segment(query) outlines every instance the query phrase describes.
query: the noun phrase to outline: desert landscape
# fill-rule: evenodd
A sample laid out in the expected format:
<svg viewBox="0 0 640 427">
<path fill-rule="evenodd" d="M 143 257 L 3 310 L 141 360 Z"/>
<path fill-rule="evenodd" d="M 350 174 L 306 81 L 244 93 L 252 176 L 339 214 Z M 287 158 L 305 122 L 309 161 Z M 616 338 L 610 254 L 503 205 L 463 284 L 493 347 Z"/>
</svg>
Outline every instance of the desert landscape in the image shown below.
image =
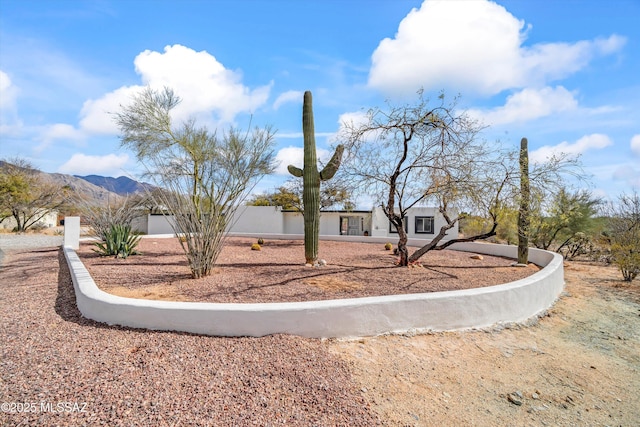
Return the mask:
<svg viewBox="0 0 640 427">
<path fill-rule="evenodd" d="M 166 425 L 387 425 L 391 426 L 478 425 L 567 426 L 584 425 L 635 426 L 640 416 L 640 327 L 640 292 L 637 282 L 624 283 L 615 267 L 575 262 L 565 263 L 566 290 L 554 306 L 539 318 L 525 324 L 475 331 L 367 337 L 356 340 L 316 340 L 282 335 L 259 338 L 222 338 L 112 327 L 84 319 L 77 310 L 67 266 L 59 247 L 6 249 L 0 273 L 2 333 L 2 401 L 15 404 L 3 408 L 0 421 L 3 425 L 120 425 L 143 424 Z M 55 411 L 53 405 L 60 402 L 77 403 L 67 411 Z M 25 413 L 25 403 L 35 404 Z"/>
</svg>

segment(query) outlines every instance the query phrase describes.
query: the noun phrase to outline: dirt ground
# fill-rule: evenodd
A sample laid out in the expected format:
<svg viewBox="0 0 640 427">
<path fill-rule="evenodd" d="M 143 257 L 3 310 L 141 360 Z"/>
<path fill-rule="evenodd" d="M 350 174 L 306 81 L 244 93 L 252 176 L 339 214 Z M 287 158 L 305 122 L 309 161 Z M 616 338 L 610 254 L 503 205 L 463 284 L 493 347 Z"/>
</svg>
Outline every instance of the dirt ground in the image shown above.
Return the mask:
<svg viewBox="0 0 640 427">
<path fill-rule="evenodd" d="M 362 398 L 384 426 L 640 426 L 640 280 L 625 284 L 616 268 L 568 261 L 565 265 L 566 288 L 562 296 L 546 315 L 530 324 L 489 330 L 375 337 L 349 341 L 332 340 L 314 341 L 290 337 L 291 353 L 297 356 L 296 343 L 318 346 L 316 357 L 346 362 L 351 381 Z M 135 335 L 138 341 L 151 340 L 150 349 L 163 339 L 162 349 L 177 341 L 191 339 L 194 347 L 184 347 L 185 357 L 192 356 L 193 348 L 207 350 L 219 341 L 235 346 L 236 340 L 145 332 L 100 326 L 59 317 L 56 295 L 57 259 L 42 250 L 26 254 L 36 260 L 26 266 L 3 270 L 7 275 L 15 270 L 15 279 L 30 298 L 20 297 L 3 311 L 14 323 L 3 323 L 3 329 L 18 328 L 21 332 L 12 339 L 21 339 L 43 328 L 50 343 L 32 354 L 36 361 L 68 367 L 62 357 L 72 353 L 60 341 L 91 355 L 87 361 L 118 363 L 107 345 L 101 353 L 93 353 L 85 348 L 98 340 L 101 347 L 111 339 L 123 340 L 123 336 Z M 44 381 L 27 360 L 19 375 L 55 390 L 60 384 L 59 375 L 52 370 Z M 267 346 L 268 338 L 252 339 L 236 365 L 240 370 L 250 360 L 264 364 L 265 357 L 256 356 L 256 346 Z M 336 371 L 326 367 L 316 372 L 307 367 L 305 375 L 315 378 L 336 377 Z M 119 381 L 117 375 L 110 384 L 139 388 L 149 384 L 148 373 L 140 384 Z M 64 332 L 57 339 L 48 328 L 54 323 Z M 35 396 L 28 383 L 22 391 L 29 397 Z M 119 396 L 108 394 L 95 396 L 103 401 Z M 46 321 L 34 320 L 28 315 L 46 317 Z M 290 356 L 279 354 L 277 358 L 280 362 Z M 209 387 L 203 391 L 209 400 L 211 391 Z M 314 405 L 333 404 L 317 400 Z M 42 299 L 40 306 L 30 299 Z M 220 384 L 226 396 L 231 392 Z M 245 395 L 252 390 L 245 389 L 238 396 Z M 86 335 L 85 340 L 78 340 L 78 334 Z M 41 344 L 45 338 L 40 337 L 34 343 Z M 151 370 L 159 379 L 166 377 Z M 7 355 L 13 344 L 6 344 Z M 99 372 L 101 366 L 91 367 Z"/>
<path fill-rule="evenodd" d="M 352 368 L 354 379 L 385 425 L 394 426 L 640 426 L 640 285 L 637 280 L 631 284 L 622 282 L 620 274 L 615 268 L 568 262 L 565 266 L 566 286 L 563 296 L 547 314 L 532 325 L 486 331 L 451 332 L 417 336 L 387 336 L 344 342 L 333 340 L 328 344 L 333 353 L 347 360 Z"/>
</svg>

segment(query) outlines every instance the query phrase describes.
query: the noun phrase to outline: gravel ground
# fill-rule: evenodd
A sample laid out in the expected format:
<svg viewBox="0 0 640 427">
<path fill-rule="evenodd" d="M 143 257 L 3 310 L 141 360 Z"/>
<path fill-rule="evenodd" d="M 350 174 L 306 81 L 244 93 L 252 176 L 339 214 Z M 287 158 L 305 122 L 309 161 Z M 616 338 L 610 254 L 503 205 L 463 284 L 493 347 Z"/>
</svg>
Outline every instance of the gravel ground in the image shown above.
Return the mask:
<svg viewBox="0 0 640 427">
<path fill-rule="evenodd" d="M 63 236 L 55 236 L 40 234 L 6 234 L 2 233 L 0 236 L 0 266 L 2 266 L 4 257 L 6 252 L 17 250 L 33 248 L 39 248 L 59 246 L 63 243 Z"/>
<path fill-rule="evenodd" d="M 530 276 L 540 269 L 531 263 L 527 268 L 512 267 L 513 259 L 484 255 L 479 259 L 474 259 L 471 253 L 448 250 L 433 251 L 420 258 L 425 267 L 401 268 L 394 265 L 397 258 L 381 244 L 325 241 L 319 243 L 319 256 L 328 262 L 328 266 L 313 268 L 304 266 L 304 249 L 302 241 L 282 240 L 267 241 L 259 252 L 251 250 L 252 239 L 231 237 L 226 241 L 212 275 L 196 280 L 192 279 L 184 252 L 175 238 L 146 238 L 141 240 L 138 249 L 141 254 L 122 259 L 98 256 L 90 242 L 82 243 L 78 254 L 98 286 L 107 292 L 127 297 L 185 301 L 247 303 L 306 301 L 431 292 L 467 289 L 506 283 Z"/>
<path fill-rule="evenodd" d="M 16 240 L 11 236 L 2 236 L 2 247 L 7 253 L 0 275 L 0 320 L 3 326 L 0 337 L 2 380 L 0 386 L 2 401 L 0 425 L 16 426 L 141 425 L 165 426 L 184 425 L 236 426 L 252 425 L 331 426 L 337 425 L 366 426 L 382 424 L 354 384 L 347 362 L 329 353 L 323 341 L 280 335 L 261 338 L 219 338 L 111 327 L 84 319 L 77 310 L 72 285 L 62 251 L 56 247 L 25 249 L 23 245 L 32 245 L 50 238 L 25 236 Z"/>
</svg>

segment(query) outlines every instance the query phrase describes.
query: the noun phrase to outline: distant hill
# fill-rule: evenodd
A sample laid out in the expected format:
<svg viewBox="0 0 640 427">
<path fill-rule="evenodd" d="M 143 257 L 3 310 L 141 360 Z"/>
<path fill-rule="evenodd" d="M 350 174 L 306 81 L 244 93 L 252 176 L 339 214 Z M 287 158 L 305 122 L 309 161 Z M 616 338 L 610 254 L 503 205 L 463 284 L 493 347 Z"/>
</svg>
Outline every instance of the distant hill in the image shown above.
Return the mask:
<svg viewBox="0 0 640 427">
<path fill-rule="evenodd" d="M 124 176 L 121 176 L 117 178 L 95 175 L 81 176 L 75 175 L 76 178 L 79 178 L 99 187 L 101 187 L 111 192 L 124 196 L 132 194 L 143 193 L 146 191 L 154 188 L 151 184 L 139 182 Z"/>
<path fill-rule="evenodd" d="M 52 182 L 59 185 L 66 186 L 78 197 L 88 202 L 96 202 L 101 204 L 118 202 L 128 195 L 138 193 L 142 193 L 147 189 L 153 189 L 153 185 L 146 183 L 141 183 L 132 179 L 123 176 L 116 178 L 91 175 L 85 177 L 56 173 L 49 173 L 38 171 L 42 178 L 46 181 Z M 0 159 L 0 168 L 4 168 L 8 164 Z"/>
<path fill-rule="evenodd" d="M 43 178 L 54 183 L 65 186 L 72 190 L 75 195 L 88 202 L 96 202 L 102 204 L 112 203 L 120 201 L 123 197 L 102 187 L 93 184 L 85 180 L 70 175 L 55 173 L 49 173 L 41 172 Z"/>
</svg>

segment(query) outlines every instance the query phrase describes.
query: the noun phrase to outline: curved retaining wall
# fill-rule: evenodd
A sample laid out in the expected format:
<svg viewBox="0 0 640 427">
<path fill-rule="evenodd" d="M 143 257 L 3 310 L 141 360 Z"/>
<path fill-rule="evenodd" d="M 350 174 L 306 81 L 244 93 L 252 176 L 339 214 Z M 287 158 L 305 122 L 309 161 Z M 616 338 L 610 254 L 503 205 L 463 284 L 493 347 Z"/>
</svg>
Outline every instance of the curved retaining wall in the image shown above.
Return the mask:
<svg viewBox="0 0 640 427">
<path fill-rule="evenodd" d="M 466 290 L 334 300 L 284 303 L 207 303 L 156 301 L 119 297 L 100 290 L 72 247 L 65 246 L 64 251 L 73 280 L 78 308 L 84 317 L 109 324 L 148 329 L 178 331 L 217 336 L 262 336 L 281 333 L 315 338 L 371 336 L 388 333 L 456 330 L 488 327 L 496 324 L 522 322 L 543 312 L 555 302 L 564 287 L 563 261 L 561 255 L 530 248 L 529 261 L 545 268 L 531 276 L 511 283 L 489 287 Z M 450 249 L 516 258 L 517 246 L 475 243 L 453 244 Z M 379 239 L 341 236 L 337 240 L 375 242 Z M 262 237 L 293 239 L 301 237 L 288 235 Z M 416 239 L 409 244 L 419 244 Z"/>
</svg>

